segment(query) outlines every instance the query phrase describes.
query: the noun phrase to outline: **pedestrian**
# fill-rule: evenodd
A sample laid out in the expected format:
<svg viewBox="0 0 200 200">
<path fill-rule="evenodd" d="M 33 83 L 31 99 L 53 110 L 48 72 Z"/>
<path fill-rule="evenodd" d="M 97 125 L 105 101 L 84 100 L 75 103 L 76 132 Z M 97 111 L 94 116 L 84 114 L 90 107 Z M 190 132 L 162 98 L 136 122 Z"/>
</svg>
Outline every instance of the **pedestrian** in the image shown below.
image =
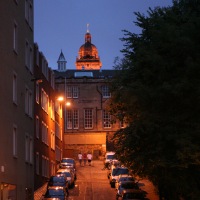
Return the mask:
<svg viewBox="0 0 200 200">
<path fill-rule="evenodd" d="M 82 161 L 82 157 L 83 157 L 81 153 L 82 152 L 79 152 L 78 157 L 80 165 L 81 167 Z"/>
<path fill-rule="evenodd" d="M 87 158 L 87 154 L 85 152 L 83 155 L 84 167 L 86 164 Z"/>
<path fill-rule="evenodd" d="M 87 155 L 88 162 L 89 166 L 91 166 L 92 156 L 93 155 L 89 152 Z"/>
</svg>

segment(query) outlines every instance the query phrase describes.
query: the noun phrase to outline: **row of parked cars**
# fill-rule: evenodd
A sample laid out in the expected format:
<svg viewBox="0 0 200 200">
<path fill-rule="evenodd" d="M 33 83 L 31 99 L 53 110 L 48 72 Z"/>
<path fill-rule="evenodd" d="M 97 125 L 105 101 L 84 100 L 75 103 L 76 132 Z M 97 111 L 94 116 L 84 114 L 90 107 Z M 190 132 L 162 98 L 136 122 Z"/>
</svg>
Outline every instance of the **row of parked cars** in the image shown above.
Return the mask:
<svg viewBox="0 0 200 200">
<path fill-rule="evenodd" d="M 63 200 L 67 200 L 69 195 L 69 193 L 68 189 L 70 189 L 74 187 L 76 178 L 76 164 L 74 159 L 72 158 L 63 158 L 60 163 L 59 168 L 56 173 L 56 174 L 50 177 L 47 184 L 47 189 L 43 199 L 47 200 L 58 200 L 56 199 Z"/>
<path fill-rule="evenodd" d="M 104 164 L 107 169 L 107 177 L 108 177 L 111 188 L 115 188 L 116 190 L 116 200 L 145 200 L 146 192 L 141 189 L 140 189 L 138 181 L 131 173 L 129 169 L 126 167 L 121 165 L 119 161 L 117 160 L 115 156 L 115 152 L 107 152 L 105 156 Z"/>
</svg>

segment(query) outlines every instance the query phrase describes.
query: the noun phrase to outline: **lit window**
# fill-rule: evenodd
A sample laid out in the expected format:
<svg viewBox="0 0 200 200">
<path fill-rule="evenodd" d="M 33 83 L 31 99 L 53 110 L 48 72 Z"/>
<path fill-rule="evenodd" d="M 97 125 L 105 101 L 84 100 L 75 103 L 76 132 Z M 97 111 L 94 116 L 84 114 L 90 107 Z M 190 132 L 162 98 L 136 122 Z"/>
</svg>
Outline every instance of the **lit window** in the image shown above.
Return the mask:
<svg viewBox="0 0 200 200">
<path fill-rule="evenodd" d="M 48 113 L 48 108 L 49 100 L 48 96 L 44 90 L 42 88 L 41 97 L 41 105 L 44 111 Z"/>
<path fill-rule="evenodd" d="M 52 130 L 51 133 L 51 149 L 55 150 L 55 134 Z"/>
<path fill-rule="evenodd" d="M 103 127 L 106 128 L 111 128 L 111 116 L 107 111 L 103 110 Z"/>
<path fill-rule="evenodd" d="M 93 113 L 92 109 L 85 109 L 84 112 L 84 128 L 87 129 L 92 129 L 93 127 Z"/>
</svg>

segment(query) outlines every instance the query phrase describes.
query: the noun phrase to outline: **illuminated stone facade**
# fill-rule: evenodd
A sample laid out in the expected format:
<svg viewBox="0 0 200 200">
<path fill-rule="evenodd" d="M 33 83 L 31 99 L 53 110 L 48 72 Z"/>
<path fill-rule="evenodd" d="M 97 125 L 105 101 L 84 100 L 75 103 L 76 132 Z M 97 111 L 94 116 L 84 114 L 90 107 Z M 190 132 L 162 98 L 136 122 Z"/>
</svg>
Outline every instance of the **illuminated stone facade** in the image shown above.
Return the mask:
<svg viewBox="0 0 200 200">
<path fill-rule="evenodd" d="M 91 43 L 91 35 L 87 29 L 87 33 L 85 35 L 85 43 L 79 48 L 78 57 L 76 59 L 76 63 L 75 63 L 77 71 L 78 70 L 99 70 L 101 68 L 102 64 L 98 55 L 98 51 L 96 46 L 95 45 Z"/>
</svg>

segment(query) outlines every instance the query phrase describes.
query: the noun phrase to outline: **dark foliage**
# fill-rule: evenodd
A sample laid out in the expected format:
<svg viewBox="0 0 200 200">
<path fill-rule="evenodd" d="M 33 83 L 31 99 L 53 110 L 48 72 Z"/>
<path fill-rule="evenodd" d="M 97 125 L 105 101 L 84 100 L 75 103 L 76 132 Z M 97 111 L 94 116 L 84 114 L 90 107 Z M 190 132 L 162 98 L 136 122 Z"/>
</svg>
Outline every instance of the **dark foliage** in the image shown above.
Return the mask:
<svg viewBox="0 0 200 200">
<path fill-rule="evenodd" d="M 200 100 L 200 1 L 196 0 L 182 0 L 173 2 L 173 6 L 164 8 L 149 9 L 147 16 L 135 12 L 138 21 L 134 23 L 141 28 L 141 34 L 135 34 L 125 30 L 122 40 L 124 43 L 124 59 L 116 63 L 116 67 L 119 71 L 118 75 L 111 85 L 112 94 L 112 98 L 110 102 L 110 112 L 118 118 L 129 124 L 126 128 L 118 131 L 115 135 L 113 139 L 118 156 L 122 162 L 132 168 L 135 173 L 141 176 L 147 176 L 158 188 L 160 196 L 168 200 L 173 200 L 177 199 L 181 196 L 187 199 L 198 199 L 200 194 Z"/>
</svg>

